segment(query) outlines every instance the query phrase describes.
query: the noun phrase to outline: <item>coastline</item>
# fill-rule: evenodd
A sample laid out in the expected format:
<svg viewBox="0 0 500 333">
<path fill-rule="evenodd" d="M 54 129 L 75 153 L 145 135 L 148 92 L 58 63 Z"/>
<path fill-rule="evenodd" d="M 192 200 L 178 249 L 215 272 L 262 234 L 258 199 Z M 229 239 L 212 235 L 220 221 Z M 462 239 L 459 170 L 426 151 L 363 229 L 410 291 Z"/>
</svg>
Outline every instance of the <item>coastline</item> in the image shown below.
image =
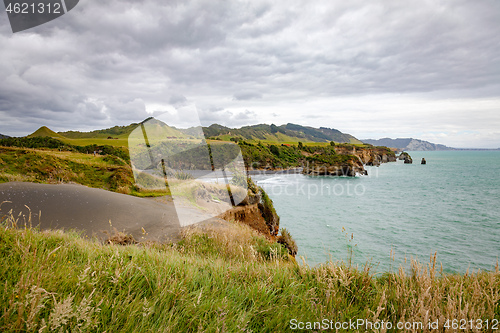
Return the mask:
<svg viewBox="0 0 500 333">
<path fill-rule="evenodd" d="M 302 167 L 294 167 L 296 168 L 280 169 L 255 169 L 247 170 L 247 174 L 250 176 L 255 175 L 263 175 L 284 174 L 300 174 L 304 171 Z"/>
</svg>

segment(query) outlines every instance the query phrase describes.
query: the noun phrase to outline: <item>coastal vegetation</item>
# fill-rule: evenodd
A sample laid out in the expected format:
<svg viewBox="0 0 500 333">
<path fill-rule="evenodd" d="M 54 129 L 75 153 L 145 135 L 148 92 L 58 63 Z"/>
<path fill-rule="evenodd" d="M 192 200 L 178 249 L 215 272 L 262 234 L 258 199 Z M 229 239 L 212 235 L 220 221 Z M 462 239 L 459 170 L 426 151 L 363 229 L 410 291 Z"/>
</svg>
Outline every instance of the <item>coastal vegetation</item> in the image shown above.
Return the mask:
<svg viewBox="0 0 500 333">
<path fill-rule="evenodd" d="M 345 163 L 350 160 L 357 159 L 353 154 L 347 154 L 337 153 L 335 147 L 342 148 L 351 151 L 354 146 L 349 144 L 344 144 L 335 146 L 327 145 L 305 145 L 300 142 L 296 145 L 286 144 L 279 145 L 275 144 L 265 144 L 261 143 L 253 144 L 246 141 L 240 141 L 239 144 L 246 164 L 254 169 L 265 168 L 281 168 L 285 169 L 295 167 L 300 167 L 307 163 L 324 163 L 332 165 Z"/>
<path fill-rule="evenodd" d="M 82 147 L 69 145 L 57 139 L 46 137 L 34 137 L 30 138 L 12 138 L 0 140 L 0 183 L 16 181 L 53 184 L 66 183 L 73 183 L 141 197 L 171 196 L 171 185 L 176 185 L 180 181 L 193 179 L 192 174 L 182 171 L 177 171 L 168 175 L 168 183 L 162 178 L 156 177 L 144 172 L 138 172 L 135 179 L 129 160 L 121 158 L 125 151 L 121 148 L 106 146 L 95 148 L 91 146 Z M 249 191 L 233 187 L 231 194 L 237 203 L 246 207 L 238 216 L 252 216 L 242 220 L 261 232 L 270 239 L 274 240 L 279 232 L 279 218 L 273 206 L 272 200 L 244 174 L 235 174 L 231 182 L 235 185 L 245 186 Z M 223 198 L 228 198 L 226 185 L 208 184 L 203 185 L 190 181 L 181 186 L 175 186 L 175 194 L 182 197 L 195 207 L 201 209 L 200 204 L 210 198 L 219 201 Z M 227 155 L 234 155 L 234 145 L 218 145 L 211 149 L 211 153 L 216 156 L 218 161 L 228 159 Z M 200 154 L 184 155 L 187 164 L 196 163 L 196 159 Z M 232 216 L 222 216 L 228 220 Z"/>
<path fill-rule="evenodd" d="M 315 128 L 292 124 L 278 126 L 261 124 L 234 129 L 215 124 L 208 127 L 183 129 L 177 129 L 150 117 L 139 124 L 133 124 L 88 132 L 69 131 L 57 133 L 44 126 L 25 138 L 12 138 L 0 140 L 0 146 L 11 146 L 27 148 L 46 148 L 85 153 L 94 153 L 117 156 L 129 163 L 128 136 L 142 124 L 146 124 L 153 137 L 166 136 L 177 143 L 160 142 L 152 142 L 149 155 L 156 156 L 157 151 L 180 149 L 176 162 L 183 168 L 200 165 L 205 169 L 222 157 L 224 161 L 234 155 L 234 143 L 238 143 L 247 167 L 258 169 L 282 169 L 309 166 L 349 168 L 364 172 L 362 164 L 372 165 L 384 162 L 383 155 L 389 160 L 394 157 L 394 152 L 385 147 L 375 147 L 364 144 L 348 134 L 329 128 Z M 190 140 L 198 136 L 202 129 L 208 139 L 210 156 L 196 149 L 186 149 L 186 145 L 191 146 L 196 143 Z M 149 157 L 139 156 L 136 160 L 148 163 Z M 148 166 L 136 166 L 143 169 Z M 311 173 L 318 174 L 318 170 Z"/>
<path fill-rule="evenodd" d="M 121 158 L 122 150 L 117 150 L 113 147 L 102 147 L 101 153 L 106 155 L 94 155 L 81 147 L 59 146 L 61 150 L 57 149 L 37 148 L 24 148 L 9 146 L 14 141 L 3 142 L 10 139 L 0 140 L 0 183 L 14 181 L 55 184 L 60 183 L 75 183 L 91 187 L 105 189 L 111 191 L 139 196 L 156 196 L 169 194 L 168 189 L 160 191 L 145 190 L 135 185 L 135 182 L 131 167 L 127 161 Z M 15 139 L 21 146 L 27 143 L 29 147 L 38 147 L 40 142 L 49 146 L 60 144 L 53 139 L 43 139 L 37 138 L 33 140 L 29 139 L 24 140 Z M 81 149 L 85 152 L 77 152 Z M 141 180 L 144 184 L 147 180 Z M 146 178 L 147 175 L 140 175 Z"/>
<path fill-rule="evenodd" d="M 60 151 L 76 152 L 80 153 L 91 154 L 95 153 L 101 155 L 112 155 L 118 157 L 126 162 L 130 161 L 129 157 L 128 150 L 122 147 L 117 147 L 109 145 L 99 145 L 95 143 L 87 145 L 74 145 L 66 143 L 59 139 L 47 136 L 43 137 L 39 136 L 33 137 L 12 138 L 0 139 L 0 146 L 26 148 L 32 148 L 39 149 L 41 148 L 56 149 Z"/>
<path fill-rule="evenodd" d="M 460 274 L 445 274 L 434 255 L 426 265 L 413 261 L 409 270 L 402 269 L 380 274 L 368 263 L 363 267 L 354 267 L 348 262 L 329 262 L 316 267 L 309 267 L 306 262 L 299 266 L 296 261 L 297 245 L 288 231 L 284 228 L 278 236 L 279 218 L 268 195 L 243 175 L 235 175 L 231 181 L 234 185 L 247 185 L 248 194 L 246 206 L 255 208 L 263 222 L 264 233 L 234 220 L 225 228 L 209 227 L 184 229 L 181 241 L 175 244 L 137 243 L 126 235 L 110 235 L 109 244 L 87 239 L 77 232 L 47 231 L 17 227 L 19 217 L 7 216 L 0 223 L 0 332 L 48 332 L 52 331 L 97 332 L 149 332 L 154 331 L 177 332 L 292 332 L 293 323 L 309 323 L 313 329 L 323 328 L 325 318 L 332 324 L 361 320 L 372 323 L 391 323 L 395 332 L 397 323 L 410 323 L 412 332 L 425 331 L 428 324 L 438 321 L 439 331 L 453 331 L 454 321 L 465 322 L 470 331 L 493 331 L 494 320 L 500 320 L 500 275 L 498 262 L 495 271 Z M 169 195 L 168 190 L 146 191 L 135 184 L 126 146 L 100 145 L 95 140 L 117 140 L 73 135 L 72 140 L 87 140 L 85 145 L 71 144 L 64 138 L 50 137 L 53 133 L 43 130 L 39 134 L 50 133 L 49 137 L 12 138 L 0 140 L 0 182 L 17 181 L 52 183 L 75 183 L 140 196 Z M 396 158 L 389 148 L 329 141 L 317 143 L 299 141 L 295 144 L 235 139 L 241 149 L 246 166 L 257 168 L 289 168 L 312 164 L 335 166 L 351 162 L 375 165 Z M 212 155 L 232 156 L 234 145 L 224 145 L 221 139 L 210 143 Z M 116 137 L 124 136 L 129 129 L 117 128 Z M 344 331 L 374 331 L 364 326 Z"/>
<path fill-rule="evenodd" d="M 238 142 L 246 166 L 255 169 L 283 169 L 301 167 L 306 165 L 341 166 L 358 164 L 359 159 L 364 159 L 363 163 L 368 164 L 373 163 L 374 158 L 381 160 L 380 156 L 384 155 L 394 158 L 394 152 L 385 147 L 373 147 L 362 145 L 328 143 L 321 145 L 304 144 L 298 141 L 297 145 L 287 144 L 274 144 L 252 143 L 243 140 Z M 138 192 L 131 182 L 133 178 L 130 168 L 130 159 L 127 147 L 120 147 L 93 143 L 83 146 L 70 144 L 58 138 L 36 136 L 19 138 L 8 138 L 0 140 L 0 147 L 8 147 L 12 149 L 3 149 L 4 154 L 13 154 L 13 151 L 24 154 L 26 158 L 33 155 L 36 159 L 51 156 L 50 160 L 37 164 L 46 169 L 50 169 L 48 164 L 52 163 L 54 158 L 63 156 L 66 161 L 71 160 L 72 156 L 79 161 L 85 160 L 85 167 L 92 165 L 94 160 L 102 163 L 103 159 L 109 162 L 108 167 L 118 169 L 126 176 L 106 188 L 113 191 L 120 187 L 127 188 L 126 192 Z M 210 163 L 229 161 L 237 155 L 236 145 L 222 142 L 211 142 L 209 146 L 209 153 L 205 154 L 199 148 L 183 151 L 175 162 L 186 168 L 198 165 L 205 169 L 210 168 Z M 32 170 L 29 163 L 23 167 L 17 162 L 9 166 L 1 165 L 0 170 L 3 174 L 3 181 L 10 175 L 16 175 L 22 178 L 28 176 L 29 182 L 37 179 L 36 174 L 40 169 Z M 66 171 L 77 171 L 81 174 L 83 166 L 65 162 L 63 165 Z M 86 180 L 67 175 L 55 179 L 80 183 Z M 38 181 L 48 181 L 54 178 L 43 171 Z M 152 148 L 153 153 L 158 150 L 171 148 L 160 143 Z M 96 188 L 102 185 L 94 186 L 91 181 L 82 184 Z M 136 159 L 147 163 L 150 159 L 145 157 Z M 95 154 L 98 159 L 92 159 L 88 157 Z M 59 171 L 63 166 L 51 168 Z M 148 165 L 138 165 L 139 168 L 146 168 Z M 213 165 L 218 169 L 223 165 Z M 85 158 L 81 154 L 90 155 Z M 17 166 L 22 168 L 16 171 Z M 362 164 L 357 167 L 362 169 Z M 93 171 L 87 168 L 89 172 Z"/>
<path fill-rule="evenodd" d="M 281 244 L 271 243 L 247 226 L 235 223 L 228 229 L 186 229 L 179 244 L 104 245 L 96 241 L 85 239 L 75 232 L 45 231 L 14 228 L 16 221 L 11 217 L 0 225 L 0 277 L 2 281 L 0 296 L 0 331 L 5 332 L 42 332 L 61 331 L 84 332 L 238 332 L 288 332 L 299 322 L 316 329 L 327 322 L 331 331 L 335 331 L 335 323 L 363 320 L 363 324 L 342 331 L 374 331 L 364 327 L 368 324 L 392 323 L 389 332 L 402 331 L 396 328 L 397 323 L 409 324 L 409 332 L 429 331 L 427 325 L 438 321 L 439 331 L 454 331 L 451 325 L 474 325 L 472 331 L 491 332 L 500 318 L 500 273 L 498 267 L 493 272 L 468 272 L 463 275 L 442 273 L 434 256 L 427 265 L 413 262 L 409 271 L 402 270 L 377 275 L 369 263 L 363 267 L 353 267 L 341 262 L 330 262 L 317 267 L 298 265 L 284 253 Z"/>
</svg>

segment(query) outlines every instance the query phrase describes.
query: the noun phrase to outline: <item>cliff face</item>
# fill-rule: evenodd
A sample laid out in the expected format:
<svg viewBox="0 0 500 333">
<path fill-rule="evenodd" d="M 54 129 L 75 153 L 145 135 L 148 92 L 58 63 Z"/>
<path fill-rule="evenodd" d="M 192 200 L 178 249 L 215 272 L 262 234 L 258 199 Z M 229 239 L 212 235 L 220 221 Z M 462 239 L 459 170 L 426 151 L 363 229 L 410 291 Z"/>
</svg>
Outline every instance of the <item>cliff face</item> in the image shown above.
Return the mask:
<svg viewBox="0 0 500 333">
<path fill-rule="evenodd" d="M 273 241 L 279 232 L 279 217 L 274 209 L 272 200 L 270 199 L 262 188 L 256 186 L 251 179 L 248 179 L 248 193 L 246 198 L 239 205 L 228 210 L 219 216 L 221 218 L 228 221 L 235 220 L 248 225 Z"/>
<path fill-rule="evenodd" d="M 226 212 L 219 217 L 227 221 L 238 221 L 248 225 L 254 229 L 258 231 L 269 238 L 273 238 L 272 237 L 271 231 L 257 204 L 241 206 L 234 207 Z"/>
<path fill-rule="evenodd" d="M 379 166 L 381 163 L 394 162 L 397 160 L 394 152 L 384 147 L 373 147 L 369 148 L 365 147 L 354 147 L 353 154 L 359 158 L 363 164 L 370 166 Z"/>
<path fill-rule="evenodd" d="M 303 173 L 308 175 L 315 176 L 346 176 L 353 177 L 359 174 L 366 175 L 367 171 L 365 170 L 361 161 L 353 156 L 353 158 L 346 162 L 340 164 L 330 165 L 323 163 L 306 164 L 303 169 Z"/>
<path fill-rule="evenodd" d="M 367 147 L 345 146 L 338 146 L 334 148 L 336 154 L 350 157 L 347 161 L 340 163 L 333 164 L 321 163 L 309 163 L 304 166 L 303 173 L 305 174 L 318 176 L 319 175 L 344 176 L 348 176 L 352 177 L 358 174 L 367 175 L 367 171 L 364 169 L 364 165 L 373 166 L 378 166 L 382 163 L 393 162 L 397 160 L 394 152 L 387 148 L 383 147 Z"/>
</svg>

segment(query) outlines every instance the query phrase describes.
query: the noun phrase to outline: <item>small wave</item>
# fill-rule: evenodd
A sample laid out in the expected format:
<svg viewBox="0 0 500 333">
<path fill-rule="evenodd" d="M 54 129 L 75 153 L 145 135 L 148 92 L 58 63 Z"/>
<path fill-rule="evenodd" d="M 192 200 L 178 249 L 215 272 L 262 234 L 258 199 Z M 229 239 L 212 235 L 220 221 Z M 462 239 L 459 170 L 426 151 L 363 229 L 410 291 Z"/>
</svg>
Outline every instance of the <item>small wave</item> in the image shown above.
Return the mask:
<svg viewBox="0 0 500 333">
<path fill-rule="evenodd" d="M 271 185 L 282 185 L 290 182 L 286 180 L 282 177 L 273 177 L 271 178 L 262 180 L 258 180 L 257 183 L 258 184 Z"/>
</svg>

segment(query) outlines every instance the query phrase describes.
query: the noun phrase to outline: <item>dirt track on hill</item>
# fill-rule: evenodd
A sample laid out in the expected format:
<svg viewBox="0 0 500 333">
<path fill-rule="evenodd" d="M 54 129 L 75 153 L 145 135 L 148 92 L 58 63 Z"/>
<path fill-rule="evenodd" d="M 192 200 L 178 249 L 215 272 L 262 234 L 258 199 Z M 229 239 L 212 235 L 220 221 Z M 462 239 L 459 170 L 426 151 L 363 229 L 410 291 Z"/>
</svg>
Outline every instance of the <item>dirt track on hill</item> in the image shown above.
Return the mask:
<svg viewBox="0 0 500 333">
<path fill-rule="evenodd" d="M 30 215 L 33 227 L 39 226 L 41 230 L 50 229 L 77 229 L 83 231 L 87 236 L 95 236 L 102 239 L 107 237 L 103 231 L 113 232 L 115 228 L 119 231 L 132 235 L 136 240 L 171 241 L 178 241 L 181 228 L 173 202 L 166 200 L 159 201 L 110 192 L 100 189 L 89 188 L 81 185 L 65 184 L 53 185 L 13 182 L 0 184 L 0 219 L 11 211 L 18 220 L 18 226 L 24 226 Z"/>
</svg>

